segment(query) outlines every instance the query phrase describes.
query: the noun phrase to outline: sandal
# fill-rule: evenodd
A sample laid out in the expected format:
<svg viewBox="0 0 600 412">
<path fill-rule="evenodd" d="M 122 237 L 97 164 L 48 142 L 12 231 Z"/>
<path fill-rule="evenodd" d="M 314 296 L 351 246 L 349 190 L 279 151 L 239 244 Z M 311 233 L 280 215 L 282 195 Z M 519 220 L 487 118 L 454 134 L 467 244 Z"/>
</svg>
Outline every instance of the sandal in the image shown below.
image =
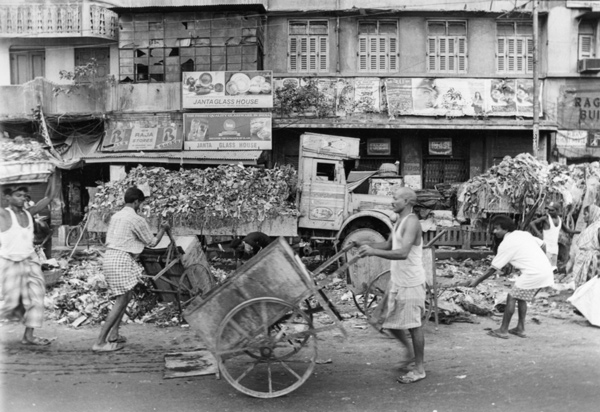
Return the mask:
<svg viewBox="0 0 600 412">
<path fill-rule="evenodd" d="M 503 339 L 508 339 L 508 337 L 507 335 L 503 335 L 493 330 L 491 330 L 487 332 L 487 335 L 498 338 Z"/>
<path fill-rule="evenodd" d="M 527 335 L 523 332 L 521 332 L 515 329 L 512 329 L 508 331 L 509 333 L 519 337 L 522 338 L 527 338 Z"/>
<path fill-rule="evenodd" d="M 97 352 L 110 352 L 117 351 L 124 348 L 124 346 L 119 344 L 116 342 L 108 342 L 104 345 L 100 345 L 94 344 L 92 348 L 92 351 Z"/>
<path fill-rule="evenodd" d="M 24 338 L 21 341 L 21 343 L 26 345 L 45 346 L 51 344 L 51 340 L 45 338 L 37 337 L 33 337 L 33 340 L 28 340 Z"/>
<path fill-rule="evenodd" d="M 114 342 L 121 343 L 125 343 L 127 342 L 127 338 L 125 336 L 121 335 L 120 335 L 115 339 L 108 339 L 107 342 Z"/>
<path fill-rule="evenodd" d="M 398 377 L 397 380 L 400 383 L 404 384 L 413 383 L 417 382 L 426 378 L 426 373 L 420 374 L 414 370 L 412 370 L 405 375 Z"/>
</svg>

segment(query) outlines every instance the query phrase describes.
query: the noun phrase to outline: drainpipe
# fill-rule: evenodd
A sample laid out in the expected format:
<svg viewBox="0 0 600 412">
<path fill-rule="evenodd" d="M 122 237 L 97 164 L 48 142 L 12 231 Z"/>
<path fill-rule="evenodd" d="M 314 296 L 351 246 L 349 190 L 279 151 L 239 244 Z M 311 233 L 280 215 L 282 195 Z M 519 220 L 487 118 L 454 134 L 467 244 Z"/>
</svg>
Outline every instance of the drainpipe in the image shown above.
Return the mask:
<svg viewBox="0 0 600 412">
<path fill-rule="evenodd" d="M 539 54 L 538 46 L 539 38 L 538 15 L 537 0 L 533 0 L 533 5 L 533 94 L 534 98 L 533 111 L 533 157 L 538 158 L 539 142 L 539 86 L 538 88 L 539 78 L 538 56 Z"/>
<path fill-rule="evenodd" d="M 336 50 L 337 54 L 336 63 L 336 73 L 340 75 L 340 21 L 339 14 L 336 19 Z M 339 0 L 338 2 L 338 13 L 339 11 Z"/>
</svg>

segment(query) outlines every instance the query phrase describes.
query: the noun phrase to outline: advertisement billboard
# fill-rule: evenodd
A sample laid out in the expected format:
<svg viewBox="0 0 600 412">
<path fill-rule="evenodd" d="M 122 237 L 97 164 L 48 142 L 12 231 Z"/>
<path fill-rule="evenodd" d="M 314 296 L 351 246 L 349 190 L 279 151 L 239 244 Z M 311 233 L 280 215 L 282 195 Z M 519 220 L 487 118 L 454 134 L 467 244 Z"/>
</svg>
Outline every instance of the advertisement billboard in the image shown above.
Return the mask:
<svg viewBox="0 0 600 412">
<path fill-rule="evenodd" d="M 272 113 L 186 113 L 183 118 L 184 122 L 184 150 L 272 150 Z"/>
</svg>

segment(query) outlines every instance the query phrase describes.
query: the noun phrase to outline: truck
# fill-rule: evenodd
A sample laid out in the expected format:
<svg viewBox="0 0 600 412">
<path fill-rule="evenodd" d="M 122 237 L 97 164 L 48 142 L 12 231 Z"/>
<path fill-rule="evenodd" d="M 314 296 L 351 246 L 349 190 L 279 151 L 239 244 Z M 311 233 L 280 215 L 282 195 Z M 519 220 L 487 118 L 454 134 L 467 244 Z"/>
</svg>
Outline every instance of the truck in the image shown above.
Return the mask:
<svg viewBox="0 0 600 412">
<path fill-rule="evenodd" d="M 282 236 L 290 238 L 300 238 L 304 245 L 304 252 L 309 253 L 311 248 L 332 245 L 342 248 L 355 240 L 365 240 L 373 242 L 380 242 L 387 239 L 396 218 L 391 205 L 391 196 L 386 196 L 354 192 L 359 186 L 378 172 L 367 173 L 359 180 L 351 183 L 347 182 L 346 166 L 359 158 L 359 139 L 346 137 L 311 133 L 304 133 L 300 139 L 297 193 L 296 198 L 298 208 L 300 212 L 299 216 L 280 216 L 274 219 L 267 219 L 261 222 L 246 222 L 234 219 L 228 219 L 220 222 L 215 226 L 196 227 L 187 223 L 178 223 L 177 216 L 173 217 L 171 224 L 174 235 L 239 236 L 255 231 L 261 231 L 270 236 Z M 350 268 L 349 276 L 352 281 L 351 289 L 354 294 L 362 294 L 368 281 L 378 274 L 388 269 L 389 263 L 380 258 L 370 257 L 361 260 Z M 90 216 L 89 231 L 106 231 L 106 223 L 99 217 Z M 357 253 L 356 249 L 350 249 L 349 256 Z M 152 226 L 156 227 L 155 221 Z"/>
</svg>

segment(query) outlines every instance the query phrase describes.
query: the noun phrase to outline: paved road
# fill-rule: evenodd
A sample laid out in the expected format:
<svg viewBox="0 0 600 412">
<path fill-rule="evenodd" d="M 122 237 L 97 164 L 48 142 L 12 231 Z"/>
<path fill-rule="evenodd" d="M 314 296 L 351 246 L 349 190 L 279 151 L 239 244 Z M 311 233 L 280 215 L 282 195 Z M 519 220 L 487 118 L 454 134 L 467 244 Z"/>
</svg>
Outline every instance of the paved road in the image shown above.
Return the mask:
<svg viewBox="0 0 600 412">
<path fill-rule="evenodd" d="M 486 336 L 484 328 L 495 327 L 499 318 L 479 318 L 480 324 L 459 323 L 441 327 L 436 331 L 432 323 L 427 326 L 427 379 L 412 385 L 399 385 L 395 380 L 399 373 L 398 364 L 402 354 L 396 341 L 374 332 L 359 318 L 343 322 L 350 336 L 346 341 L 335 331 L 319 335 L 319 359 L 332 363 L 318 364 L 313 374 L 299 389 L 284 397 L 273 399 L 255 399 L 239 393 L 224 380 L 216 380 L 214 376 L 172 379 L 163 379 L 164 353 L 196 349 L 200 345 L 192 330 L 177 327 L 167 328 L 133 324 L 123 327 L 129 341 L 124 350 L 110 354 L 94 354 L 89 350 L 98 330 L 91 327 L 76 329 L 49 324 L 39 334 L 58 338 L 49 348 L 27 348 L 18 343 L 22 329 L 19 325 L 4 324 L 0 327 L 2 350 L 1 376 L 2 412 L 50 411 L 195 411 L 422 411 L 557 411 L 597 411 L 600 399 L 600 329 L 590 326 L 582 318 L 555 319 L 533 312 L 529 317 L 538 317 L 540 324 L 528 323 L 529 337 L 502 340 Z"/>
</svg>

